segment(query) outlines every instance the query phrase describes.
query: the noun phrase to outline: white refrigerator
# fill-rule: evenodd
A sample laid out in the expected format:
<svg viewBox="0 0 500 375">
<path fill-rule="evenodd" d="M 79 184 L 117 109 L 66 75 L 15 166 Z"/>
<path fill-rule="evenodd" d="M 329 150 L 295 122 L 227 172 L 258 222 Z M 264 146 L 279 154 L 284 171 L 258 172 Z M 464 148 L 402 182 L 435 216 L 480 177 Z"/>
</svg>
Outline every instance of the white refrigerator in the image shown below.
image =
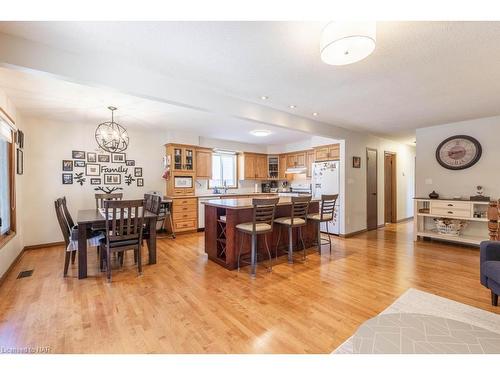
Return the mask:
<svg viewBox="0 0 500 375">
<path fill-rule="evenodd" d="M 339 161 L 328 161 L 326 162 L 317 162 L 313 163 L 312 188 L 313 197 L 320 199 L 322 194 L 340 194 L 340 173 L 339 169 L 340 165 Z M 328 222 L 328 232 L 327 229 L 327 223 L 321 223 L 321 231 L 338 235 L 340 232 L 340 225 L 339 221 L 340 217 L 340 199 L 337 199 L 334 214 L 332 221 Z"/>
</svg>

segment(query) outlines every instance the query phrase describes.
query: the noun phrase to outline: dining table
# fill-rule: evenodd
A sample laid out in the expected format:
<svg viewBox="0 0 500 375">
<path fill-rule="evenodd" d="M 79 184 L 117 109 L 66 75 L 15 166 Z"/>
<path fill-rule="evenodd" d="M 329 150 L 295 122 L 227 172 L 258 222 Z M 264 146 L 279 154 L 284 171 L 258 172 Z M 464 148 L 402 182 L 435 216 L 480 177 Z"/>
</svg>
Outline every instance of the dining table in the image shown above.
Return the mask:
<svg viewBox="0 0 500 375">
<path fill-rule="evenodd" d="M 95 209 L 85 209 L 79 210 L 77 214 L 78 234 L 78 278 L 83 279 L 87 277 L 87 236 L 91 228 L 104 228 L 106 220 L 105 217 L 100 210 L 93 208 Z M 149 227 L 150 236 L 147 240 L 147 244 L 149 257 L 149 264 L 156 264 L 156 228 L 157 216 L 156 214 L 146 210 L 144 213 L 144 224 Z"/>
</svg>

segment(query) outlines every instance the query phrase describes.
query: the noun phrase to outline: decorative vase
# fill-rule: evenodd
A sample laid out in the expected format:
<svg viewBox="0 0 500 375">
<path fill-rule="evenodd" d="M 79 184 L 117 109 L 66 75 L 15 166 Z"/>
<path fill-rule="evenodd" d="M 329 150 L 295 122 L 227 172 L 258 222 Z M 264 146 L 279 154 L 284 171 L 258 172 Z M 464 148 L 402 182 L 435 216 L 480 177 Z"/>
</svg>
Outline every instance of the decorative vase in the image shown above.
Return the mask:
<svg viewBox="0 0 500 375">
<path fill-rule="evenodd" d="M 429 195 L 429 198 L 432 199 L 437 199 L 439 198 L 439 194 L 437 193 L 433 190 Z"/>
</svg>

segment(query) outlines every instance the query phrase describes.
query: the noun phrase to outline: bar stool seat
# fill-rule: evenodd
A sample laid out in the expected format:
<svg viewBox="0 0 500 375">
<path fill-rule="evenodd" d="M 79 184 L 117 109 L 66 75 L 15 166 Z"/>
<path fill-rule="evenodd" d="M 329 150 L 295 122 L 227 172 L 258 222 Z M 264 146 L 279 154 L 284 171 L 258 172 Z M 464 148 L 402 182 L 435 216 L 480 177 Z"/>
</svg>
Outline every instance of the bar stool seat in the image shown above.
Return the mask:
<svg viewBox="0 0 500 375">
<path fill-rule="evenodd" d="M 333 219 L 333 215 L 325 215 L 322 217 L 321 218 L 321 213 L 318 213 L 314 214 L 310 214 L 307 216 L 310 220 L 323 222 L 330 221 Z"/>
<path fill-rule="evenodd" d="M 249 222 L 247 223 L 243 223 L 236 225 L 236 228 L 241 231 L 249 234 L 253 233 L 253 222 Z M 259 233 L 262 232 L 268 232 L 272 230 L 272 228 L 270 224 L 264 223 L 256 223 L 255 228 L 255 232 Z"/>
<path fill-rule="evenodd" d="M 291 198 L 292 204 L 290 217 L 281 217 L 274 220 L 275 223 L 280 224 L 280 229 L 278 233 L 278 238 L 275 255 L 277 260 L 279 246 L 281 237 L 281 227 L 287 227 L 289 240 L 288 252 L 288 263 L 293 263 L 293 229 L 298 228 L 299 236 L 302 243 L 303 253 L 303 259 L 306 260 L 306 250 L 302 235 L 302 228 L 307 224 L 307 220 L 309 204 L 311 200 L 312 196 L 300 196 Z"/>
<path fill-rule="evenodd" d="M 321 195 L 321 201 L 320 212 L 315 214 L 309 214 L 308 219 L 315 221 L 317 224 L 317 240 L 318 252 L 321 256 L 321 246 L 328 244 L 330 253 L 331 255 L 332 244 L 330 236 L 328 229 L 329 222 L 333 220 L 335 211 L 336 202 L 338 198 L 338 194 L 334 194 L 332 195 Z M 325 223 L 326 221 L 327 238 L 322 238 L 321 233 L 321 223 Z"/>
<path fill-rule="evenodd" d="M 297 226 L 302 226 L 306 224 L 306 222 L 304 219 L 300 218 L 293 218 L 293 219 L 290 217 L 283 217 L 275 219 L 275 223 L 294 227 Z"/>
<path fill-rule="evenodd" d="M 272 270 L 272 259 L 267 240 L 267 234 L 272 232 L 277 203 L 279 202 L 279 198 L 263 199 L 255 198 L 252 200 L 253 210 L 253 221 L 251 222 L 241 223 L 236 225 L 237 230 L 242 233 L 240 236 L 240 243 L 237 261 L 238 270 L 240 269 L 240 259 L 242 254 L 243 240 L 243 234 L 247 235 L 250 235 L 251 241 L 250 258 L 249 262 L 241 261 L 251 265 L 251 269 L 250 273 L 251 277 L 255 277 L 258 253 L 257 239 L 259 235 L 263 235 L 269 258 L 269 270 Z"/>
</svg>

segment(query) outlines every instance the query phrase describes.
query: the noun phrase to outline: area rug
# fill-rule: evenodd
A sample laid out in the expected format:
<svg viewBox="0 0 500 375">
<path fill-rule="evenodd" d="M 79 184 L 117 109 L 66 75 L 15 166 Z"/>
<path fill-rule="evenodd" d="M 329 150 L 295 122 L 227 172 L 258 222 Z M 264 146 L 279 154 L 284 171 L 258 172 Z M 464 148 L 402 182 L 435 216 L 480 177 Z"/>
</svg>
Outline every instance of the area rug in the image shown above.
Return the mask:
<svg viewBox="0 0 500 375">
<path fill-rule="evenodd" d="M 372 327 L 392 325 L 391 330 L 396 325 L 406 324 L 407 333 L 410 325 L 420 324 L 427 319 L 434 320 L 430 326 L 435 330 L 434 334 L 445 334 L 437 332 L 440 328 L 439 324 L 445 325 L 449 332 L 449 326 L 460 331 L 453 331 L 450 336 L 456 336 L 461 335 L 462 341 L 467 340 L 476 345 L 453 345 L 452 340 L 445 344 L 439 345 L 432 345 L 432 350 L 423 345 L 413 352 L 422 353 L 497 353 L 500 348 L 500 315 L 486 311 L 457 302 L 415 289 L 409 289 L 386 309 L 373 319 L 363 324 L 357 332 L 332 353 L 339 354 L 367 353 L 366 347 L 362 349 L 362 345 L 372 344 L 370 334 L 374 335 Z M 470 332 L 474 332 L 477 336 L 488 337 L 488 345 L 484 344 L 480 345 L 471 337 Z M 397 353 L 399 349 L 391 350 L 391 344 L 387 343 L 388 350 L 383 353 Z M 429 331 L 429 325 L 427 325 L 425 331 Z M 401 350 L 402 353 L 408 353 L 408 351 Z M 471 331 L 464 333 L 464 329 Z"/>
</svg>

